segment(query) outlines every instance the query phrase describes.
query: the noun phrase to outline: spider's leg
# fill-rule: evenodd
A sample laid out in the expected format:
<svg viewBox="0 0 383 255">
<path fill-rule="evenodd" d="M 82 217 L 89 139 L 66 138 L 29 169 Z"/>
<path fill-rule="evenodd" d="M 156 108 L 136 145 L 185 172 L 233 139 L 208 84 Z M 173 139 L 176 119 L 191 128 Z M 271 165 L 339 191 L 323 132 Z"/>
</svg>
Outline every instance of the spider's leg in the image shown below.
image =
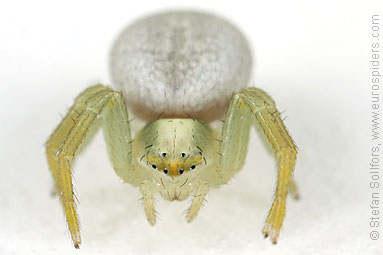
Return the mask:
<svg viewBox="0 0 383 255">
<path fill-rule="evenodd" d="M 59 196 L 61 192 L 60 183 L 58 177 L 57 155 L 56 155 L 60 148 L 67 135 L 70 131 L 75 125 L 76 118 L 84 111 L 85 107 L 85 102 L 89 94 L 89 90 L 93 91 L 90 93 L 95 93 L 106 88 L 103 86 L 96 86 L 86 90 L 82 93 L 76 98 L 75 102 L 68 112 L 64 118 L 51 135 L 46 143 L 46 152 L 49 166 L 53 176 L 55 182 L 55 186 Z"/>
<path fill-rule="evenodd" d="M 219 160 L 215 175 L 207 179 L 210 184 L 217 185 L 226 183 L 242 168 L 247 152 L 250 127 L 257 122 L 265 135 L 269 143 L 271 144 L 279 163 L 278 179 L 275 193 L 275 197 L 263 230 L 264 234 L 272 239 L 273 243 L 276 243 L 284 218 L 286 203 L 286 198 L 289 188 L 293 198 L 298 198 L 298 194 L 296 186 L 291 177 L 295 165 L 297 149 L 293 141 L 284 125 L 279 113 L 276 108 L 274 101 L 262 90 L 255 88 L 248 88 L 241 92 L 234 95 L 228 108 L 220 139 Z"/>
<path fill-rule="evenodd" d="M 188 222 L 190 222 L 195 218 L 199 211 L 205 200 L 205 198 L 209 191 L 209 184 L 206 182 L 201 182 L 198 187 L 198 189 L 196 193 L 188 210 L 186 218 Z"/>
<path fill-rule="evenodd" d="M 300 197 L 298 189 L 293 177 L 291 177 L 289 185 L 289 193 L 292 198 L 296 200 L 298 200 Z"/>
<path fill-rule="evenodd" d="M 81 95 L 77 97 L 74 104 L 60 124 L 53 133 L 46 143 L 46 151 L 49 165 L 58 190 L 60 194 L 61 201 L 63 205 L 68 225 L 75 247 L 78 248 L 81 242 L 80 232 L 73 191 L 71 169 L 71 163 L 79 147 L 83 142 L 90 128 L 106 106 L 111 102 L 111 98 L 118 100 L 121 96 L 119 92 L 115 92 L 104 86 L 100 85 L 96 85 L 85 90 Z"/>
<path fill-rule="evenodd" d="M 270 96 L 260 89 L 254 88 L 248 88 L 239 94 L 243 98 L 243 102 L 251 109 L 251 111 L 273 149 L 278 162 L 278 177 L 276 189 L 274 195 L 274 199 L 263 230 L 265 237 L 270 237 L 273 243 L 276 243 L 284 220 L 286 205 L 286 197 L 290 186 L 293 195 L 297 196 L 297 192 L 295 183 L 293 183 L 291 177 L 295 166 L 297 153 L 297 148 L 287 130 L 273 101 Z"/>
<path fill-rule="evenodd" d="M 243 95 L 240 93 L 234 95 L 227 110 L 226 117 L 222 129 L 220 140 L 219 138 L 220 143 L 218 155 L 219 157 L 218 166 L 214 177 L 208 179 L 209 183 L 213 183 L 214 186 L 229 182 L 229 181 L 242 167 L 246 158 L 248 146 L 250 129 L 252 125 L 253 119 L 250 108 L 244 103 Z M 217 176 L 219 178 L 213 178 Z"/>
<path fill-rule="evenodd" d="M 138 184 L 138 178 L 134 178 L 136 173 L 132 159 L 133 142 L 131 132 L 127 108 L 121 94 L 119 93 L 112 97 L 111 97 L 107 108 L 106 106 L 102 113 L 102 124 L 106 143 L 110 160 L 117 175 L 124 181 L 133 184 Z"/>
</svg>

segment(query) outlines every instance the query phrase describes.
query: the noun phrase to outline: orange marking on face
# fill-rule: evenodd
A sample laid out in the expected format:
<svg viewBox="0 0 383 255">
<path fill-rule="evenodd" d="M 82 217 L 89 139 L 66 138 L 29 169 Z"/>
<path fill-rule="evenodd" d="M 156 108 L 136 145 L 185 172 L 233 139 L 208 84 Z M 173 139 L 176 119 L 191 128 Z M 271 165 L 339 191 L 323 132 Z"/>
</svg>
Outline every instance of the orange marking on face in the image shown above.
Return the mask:
<svg viewBox="0 0 383 255">
<path fill-rule="evenodd" d="M 199 164 L 202 159 L 202 155 L 199 151 L 199 153 L 194 153 L 187 157 L 183 157 L 178 160 L 167 158 L 162 157 L 155 153 L 148 153 L 147 155 L 148 163 L 150 167 L 171 177 L 176 177 L 186 173 L 195 169 Z M 195 166 L 192 168 L 190 167 Z"/>
<path fill-rule="evenodd" d="M 179 168 L 182 168 L 178 166 L 180 165 L 179 164 L 171 162 L 169 165 L 170 172 L 169 173 L 170 176 L 178 176 L 179 174 L 178 172 Z"/>
</svg>

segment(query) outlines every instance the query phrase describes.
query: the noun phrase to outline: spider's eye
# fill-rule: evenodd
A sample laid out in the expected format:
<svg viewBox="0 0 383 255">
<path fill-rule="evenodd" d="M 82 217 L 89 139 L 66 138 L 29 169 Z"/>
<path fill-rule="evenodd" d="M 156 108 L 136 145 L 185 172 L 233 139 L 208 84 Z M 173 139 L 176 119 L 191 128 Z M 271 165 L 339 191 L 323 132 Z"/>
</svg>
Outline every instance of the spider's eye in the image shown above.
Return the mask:
<svg viewBox="0 0 383 255">
<path fill-rule="evenodd" d="M 196 168 L 196 164 L 195 166 L 194 164 L 190 166 L 190 170 L 192 170 Z"/>
<path fill-rule="evenodd" d="M 162 157 L 166 157 L 167 155 L 168 154 L 164 152 L 161 154 Z"/>
<path fill-rule="evenodd" d="M 152 168 L 155 169 L 157 169 L 157 165 L 153 164 L 152 163 Z"/>
<path fill-rule="evenodd" d="M 183 174 L 184 170 L 184 168 L 183 170 L 182 168 L 178 170 L 179 175 L 180 174 Z"/>
<path fill-rule="evenodd" d="M 188 157 L 187 156 L 187 154 L 185 153 L 181 153 L 181 157 L 184 158 Z"/>
<path fill-rule="evenodd" d="M 163 170 L 165 174 L 168 174 L 169 172 L 167 168 L 163 168 L 165 169 Z"/>
</svg>

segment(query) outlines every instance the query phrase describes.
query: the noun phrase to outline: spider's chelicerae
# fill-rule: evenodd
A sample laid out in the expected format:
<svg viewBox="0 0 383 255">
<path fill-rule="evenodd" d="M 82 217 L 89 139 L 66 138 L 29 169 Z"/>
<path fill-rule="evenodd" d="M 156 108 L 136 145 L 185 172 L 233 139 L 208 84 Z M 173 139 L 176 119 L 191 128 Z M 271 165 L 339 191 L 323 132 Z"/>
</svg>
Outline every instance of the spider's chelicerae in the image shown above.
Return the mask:
<svg viewBox="0 0 383 255">
<path fill-rule="evenodd" d="M 273 202 L 263 229 L 263 234 L 276 244 L 284 218 L 288 191 L 297 196 L 296 187 L 291 177 L 295 166 L 297 149 L 283 122 L 272 98 L 260 88 L 247 87 L 250 78 L 252 59 L 248 43 L 236 27 L 222 19 L 211 15 L 195 12 L 178 11 L 162 13 L 146 17 L 132 24 L 120 34 L 111 51 L 110 66 L 115 89 L 100 85 L 92 86 L 79 95 L 65 117 L 46 143 L 46 152 L 50 168 L 63 205 L 68 225 L 75 247 L 79 248 L 81 240 L 72 184 L 71 164 L 79 147 L 97 118 L 101 117 L 102 125 L 110 159 L 116 173 L 123 181 L 139 187 L 142 193 L 145 213 L 150 224 L 155 224 L 156 219 L 153 195 L 157 192 L 164 198 L 171 201 L 194 197 L 187 214 L 187 221 L 192 221 L 199 211 L 210 188 L 226 184 L 243 166 L 246 156 L 250 129 L 253 124 L 258 124 L 273 149 L 278 163 L 278 178 Z M 127 105 L 135 115 L 147 120 L 147 125 L 132 138 Z M 222 130 L 216 130 L 208 123 L 223 118 Z"/>
</svg>

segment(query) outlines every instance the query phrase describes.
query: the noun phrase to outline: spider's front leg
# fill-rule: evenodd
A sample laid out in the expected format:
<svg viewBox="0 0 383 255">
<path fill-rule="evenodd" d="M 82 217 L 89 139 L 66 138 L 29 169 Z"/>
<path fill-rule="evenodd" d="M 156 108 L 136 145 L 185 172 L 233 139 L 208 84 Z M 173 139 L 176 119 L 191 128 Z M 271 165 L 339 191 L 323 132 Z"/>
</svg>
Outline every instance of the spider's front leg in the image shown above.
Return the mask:
<svg viewBox="0 0 383 255">
<path fill-rule="evenodd" d="M 271 97 L 260 89 L 254 88 L 248 88 L 243 91 L 234 95 L 227 112 L 225 123 L 223 127 L 221 139 L 220 154 L 221 155 L 217 172 L 222 182 L 227 183 L 233 176 L 243 165 L 246 155 L 250 128 L 253 121 L 257 121 L 268 141 L 272 146 L 278 161 L 278 177 L 276 189 L 274 195 L 274 199 L 263 230 L 265 237 L 270 237 L 273 243 L 276 243 L 282 226 L 286 207 L 286 199 L 289 189 L 294 198 L 298 198 L 296 186 L 291 177 L 295 166 L 297 152 L 297 148 L 289 134 Z"/>
<path fill-rule="evenodd" d="M 106 141 L 110 157 L 114 167 L 118 175 L 125 180 L 129 180 L 133 168 L 131 166 L 131 137 L 127 111 L 125 104 L 120 93 L 112 90 L 102 85 L 97 85 L 87 89 L 77 97 L 74 104 L 71 108 L 60 124 L 49 138 L 46 144 L 46 152 L 49 166 L 53 176 L 62 203 L 73 242 L 75 247 L 78 248 L 81 242 L 80 231 L 74 196 L 72 181 L 71 164 L 79 147 L 83 142 L 90 128 L 95 122 L 98 116 L 103 114 L 103 123 Z"/>
</svg>

